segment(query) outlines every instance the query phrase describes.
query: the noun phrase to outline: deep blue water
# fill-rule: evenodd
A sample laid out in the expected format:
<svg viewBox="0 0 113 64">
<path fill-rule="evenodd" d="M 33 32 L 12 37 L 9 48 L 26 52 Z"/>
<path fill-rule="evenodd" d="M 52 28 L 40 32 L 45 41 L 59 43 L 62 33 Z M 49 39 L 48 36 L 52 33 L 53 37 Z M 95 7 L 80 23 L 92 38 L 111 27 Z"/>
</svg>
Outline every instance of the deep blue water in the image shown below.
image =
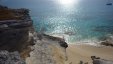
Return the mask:
<svg viewBox="0 0 113 64">
<path fill-rule="evenodd" d="M 72 42 L 76 41 L 87 40 L 97 39 L 105 36 L 111 34 L 113 34 L 113 5 L 112 6 L 108 6 L 105 4 L 109 1 L 107 0 L 74 0 L 78 2 L 79 3 L 67 4 L 61 4 L 56 1 L 58 0 L 5 0 L 1 2 L 1 4 L 6 5 L 13 8 L 28 8 L 32 11 L 30 13 L 32 18 L 34 22 L 35 29 L 39 32 L 41 28 L 44 28 L 44 32 L 47 34 L 53 35 L 64 36 L 65 36 L 66 40 L 68 40 L 68 42 Z M 66 34 L 69 33 L 75 33 L 71 35 Z M 112 0 L 108 2 L 112 2 L 113 3 L 113 0 Z"/>
</svg>

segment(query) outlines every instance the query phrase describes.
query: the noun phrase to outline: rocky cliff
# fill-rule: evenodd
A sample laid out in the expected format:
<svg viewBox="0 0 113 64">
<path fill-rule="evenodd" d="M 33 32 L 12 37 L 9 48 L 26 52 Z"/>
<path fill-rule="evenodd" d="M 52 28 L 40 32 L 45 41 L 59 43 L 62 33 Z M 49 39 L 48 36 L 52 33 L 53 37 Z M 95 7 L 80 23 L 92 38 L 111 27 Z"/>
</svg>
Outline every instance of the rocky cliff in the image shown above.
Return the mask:
<svg viewBox="0 0 113 64">
<path fill-rule="evenodd" d="M 29 50 L 28 45 L 29 45 L 33 43 L 32 37 L 29 36 L 29 32 L 31 32 L 33 26 L 32 25 L 32 21 L 29 15 L 29 10 L 27 9 L 21 8 L 23 9 L 12 9 L 2 6 L 0 6 L 0 50 L 15 51 L 19 51 L 19 54 L 20 52 L 23 58 L 24 58 L 26 54 L 25 53 L 29 51 L 28 48 Z"/>
<path fill-rule="evenodd" d="M 68 46 L 67 44 L 63 39 L 54 37 L 48 35 L 36 33 L 34 29 L 33 28 L 32 21 L 29 14 L 29 10 L 27 9 L 21 8 L 23 9 L 12 9 L 4 6 L 0 6 L 0 50 L 6 50 L 10 52 L 6 52 L 8 55 L 9 56 L 11 51 L 11 55 L 12 53 L 13 52 L 18 51 L 21 57 L 22 58 L 27 61 L 25 62 L 28 64 L 65 64 L 65 62 L 67 59 L 66 53 L 66 49 Z M 0 59 L 3 59 L 4 57 L 5 56 L 1 56 Z M 12 63 L 5 63 L 7 64 L 11 64 Z M 1 64 L 2 61 L 0 61 L 0 64 Z M 17 63 L 15 62 L 13 63 L 12 64 L 13 64 Z M 22 61 L 20 60 L 22 59 L 18 60 L 18 61 Z M 12 61 L 14 60 L 9 60 Z M 5 62 L 4 60 L 3 62 Z M 15 56 L 15 53 L 14 54 Z"/>
<path fill-rule="evenodd" d="M 66 62 L 68 60 L 66 52 L 66 48 L 68 47 L 67 43 L 61 40 L 63 39 L 59 38 L 58 38 L 43 34 L 41 35 L 37 33 L 34 33 L 33 37 L 34 35 L 35 45 L 31 47 L 33 51 L 31 52 L 30 53 L 30 58 L 29 56 L 26 60 L 27 64 L 65 64 L 65 60 Z M 40 40 L 40 37 L 38 37 L 39 35 L 43 38 Z"/>
<path fill-rule="evenodd" d="M 9 52 L 5 50 L 1 50 L 3 51 L 0 51 L 0 64 L 26 64 L 25 61 L 20 58 L 20 55 L 17 51 L 13 52 Z"/>
</svg>

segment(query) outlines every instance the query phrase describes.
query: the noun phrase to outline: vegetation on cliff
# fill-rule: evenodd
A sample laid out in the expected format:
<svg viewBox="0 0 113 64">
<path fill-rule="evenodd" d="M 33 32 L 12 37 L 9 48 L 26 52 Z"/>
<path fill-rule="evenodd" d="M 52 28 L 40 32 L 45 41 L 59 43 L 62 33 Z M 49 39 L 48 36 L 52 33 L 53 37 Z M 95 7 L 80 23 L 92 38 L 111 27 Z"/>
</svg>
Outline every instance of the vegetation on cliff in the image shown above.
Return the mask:
<svg viewBox="0 0 113 64">
<path fill-rule="evenodd" d="M 21 8 L 23 9 L 11 9 L 5 6 L 0 5 L 0 20 L 23 20 L 28 17 L 29 16 L 29 10 L 27 9 Z M 27 17 L 26 17 L 26 16 L 27 16 Z"/>
</svg>

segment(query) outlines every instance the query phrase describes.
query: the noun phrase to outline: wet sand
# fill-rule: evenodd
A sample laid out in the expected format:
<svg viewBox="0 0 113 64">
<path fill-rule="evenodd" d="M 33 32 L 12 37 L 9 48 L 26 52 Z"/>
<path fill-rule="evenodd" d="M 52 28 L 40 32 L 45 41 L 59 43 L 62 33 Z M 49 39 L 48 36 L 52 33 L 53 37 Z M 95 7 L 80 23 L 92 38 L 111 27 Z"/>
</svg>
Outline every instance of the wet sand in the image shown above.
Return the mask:
<svg viewBox="0 0 113 64">
<path fill-rule="evenodd" d="M 113 47 L 105 46 L 100 46 L 100 47 L 88 45 L 79 45 L 69 44 L 69 48 L 68 46 L 67 51 L 68 61 L 66 61 L 66 64 L 79 64 L 80 61 L 83 61 L 84 63 L 89 62 L 87 63 L 92 64 L 91 56 L 96 56 L 102 58 L 102 59 L 111 60 L 113 61 Z"/>
</svg>

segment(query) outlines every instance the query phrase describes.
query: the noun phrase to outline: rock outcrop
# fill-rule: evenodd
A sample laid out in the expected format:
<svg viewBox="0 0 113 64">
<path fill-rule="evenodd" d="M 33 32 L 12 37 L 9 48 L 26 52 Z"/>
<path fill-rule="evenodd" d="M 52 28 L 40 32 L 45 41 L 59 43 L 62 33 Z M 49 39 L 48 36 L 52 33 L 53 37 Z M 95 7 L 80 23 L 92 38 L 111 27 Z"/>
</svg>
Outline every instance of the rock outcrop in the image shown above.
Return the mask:
<svg viewBox="0 0 113 64">
<path fill-rule="evenodd" d="M 44 34 L 42 35 L 47 36 L 45 37 L 54 41 L 60 41 L 57 43 L 59 43 L 61 47 L 67 48 L 68 46 L 68 45 L 63 38 L 54 37 L 49 35 Z M 38 38 L 39 38 L 39 37 L 38 36 Z"/>
<path fill-rule="evenodd" d="M 93 61 L 93 64 L 113 64 L 113 61 L 102 59 L 101 59 L 98 57 L 93 56 L 91 57 Z"/>
<path fill-rule="evenodd" d="M 30 51 L 29 45 L 33 44 L 33 37 L 31 37 L 29 36 L 29 32 L 31 32 L 33 26 L 32 25 L 32 21 L 29 15 L 29 10 L 27 9 L 21 8 L 23 9 L 11 9 L 4 6 L 0 6 L 0 50 L 5 50 L 14 52 L 12 51 L 18 51 L 24 59 L 28 53 L 29 54 L 28 52 Z"/>
<path fill-rule="evenodd" d="M 40 35 L 34 31 L 31 18 L 30 18 L 29 14 L 29 10 L 27 9 L 21 8 L 23 9 L 11 9 L 7 7 L 3 6 L 0 6 L 0 50 L 6 50 L 8 51 L 4 51 L 2 55 L 0 51 L 0 62 L 1 62 L 0 64 L 25 64 L 22 59 L 22 62 L 19 56 L 20 53 L 21 58 L 25 60 L 27 64 L 65 64 L 66 59 L 67 61 L 66 49 L 68 46 L 68 44 L 60 38 L 58 38 L 43 34 L 40 34 Z M 18 51 L 18 53 L 16 52 L 14 51 Z M 8 53 L 11 52 L 13 53 Z"/>
<path fill-rule="evenodd" d="M 20 54 L 16 51 L 17 52 L 9 52 L 5 50 L 1 50 L 3 51 L 0 51 L 0 64 L 26 64 L 25 61 L 20 58 Z"/>
<path fill-rule="evenodd" d="M 103 45 L 109 46 L 113 46 L 113 36 L 112 35 L 107 37 L 106 37 L 104 41 L 100 43 Z"/>
<path fill-rule="evenodd" d="M 43 34 L 41 35 L 42 37 L 41 41 L 39 37 L 36 37 L 40 35 L 37 33 L 34 34 L 35 38 L 34 36 L 35 44 L 35 45 L 31 47 L 33 51 L 30 53 L 30 58 L 29 56 L 26 60 L 27 64 L 65 64 L 65 62 L 68 58 L 67 59 L 66 48 L 68 46 L 66 42 L 65 43 L 63 41 L 63 43 L 59 41 L 63 40 L 60 38 L 54 37 L 47 35 Z M 64 44 L 64 47 L 63 45 Z"/>
</svg>

